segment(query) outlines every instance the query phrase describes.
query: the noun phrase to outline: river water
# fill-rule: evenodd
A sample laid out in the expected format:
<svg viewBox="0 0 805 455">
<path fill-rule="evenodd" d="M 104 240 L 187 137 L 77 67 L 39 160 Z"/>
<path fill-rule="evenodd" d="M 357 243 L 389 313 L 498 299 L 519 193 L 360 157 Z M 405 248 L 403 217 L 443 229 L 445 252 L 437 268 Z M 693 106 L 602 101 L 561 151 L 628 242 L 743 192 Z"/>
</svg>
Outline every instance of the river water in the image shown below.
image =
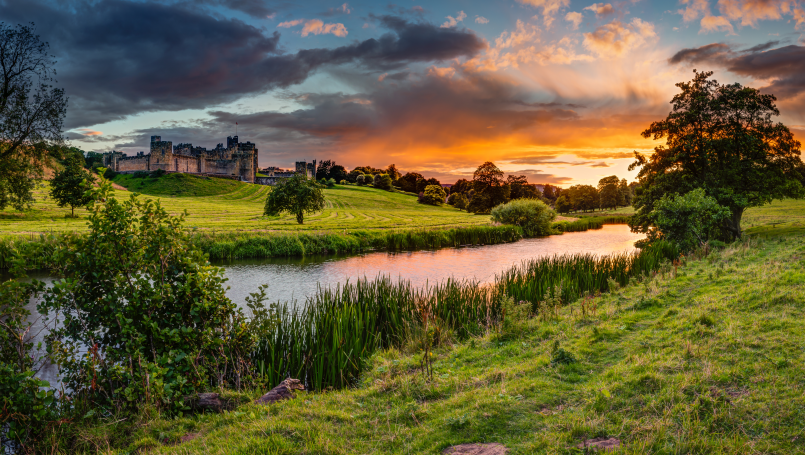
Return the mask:
<svg viewBox="0 0 805 455">
<path fill-rule="evenodd" d="M 331 256 L 296 258 L 241 260 L 215 263 L 224 268 L 228 286 L 227 295 L 232 301 L 245 306 L 245 298 L 263 284 L 268 284 L 269 301 L 302 301 L 316 292 L 318 286 L 326 287 L 366 277 L 371 279 L 379 275 L 387 275 L 395 279 L 409 280 L 415 286 L 442 281 L 448 278 L 477 280 L 483 283 L 492 282 L 496 275 L 528 259 L 561 254 L 587 253 L 602 255 L 634 251 L 634 242 L 643 238 L 642 234 L 631 233 L 627 225 L 606 225 L 601 229 L 518 241 L 513 243 L 397 253 L 375 252 L 349 256 Z M 36 302 L 31 302 L 29 306 L 34 324 L 35 341 L 45 336 L 41 319 L 36 310 Z M 56 370 L 48 366 L 38 375 L 54 384 Z M 50 284 L 54 279 L 44 273 L 31 276 Z"/>
</svg>

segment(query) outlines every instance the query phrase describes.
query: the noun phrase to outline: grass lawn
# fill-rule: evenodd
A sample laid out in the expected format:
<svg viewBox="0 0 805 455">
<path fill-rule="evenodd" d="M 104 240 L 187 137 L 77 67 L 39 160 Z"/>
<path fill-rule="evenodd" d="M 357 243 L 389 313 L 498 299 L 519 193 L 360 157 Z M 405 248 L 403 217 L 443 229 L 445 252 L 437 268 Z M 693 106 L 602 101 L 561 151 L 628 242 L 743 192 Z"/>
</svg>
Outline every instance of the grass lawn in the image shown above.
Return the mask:
<svg viewBox="0 0 805 455">
<path fill-rule="evenodd" d="M 89 452 L 111 445 L 125 431 L 128 447 L 115 453 L 216 454 L 384 454 L 437 453 L 449 445 L 474 442 L 500 442 L 517 454 L 546 453 L 585 453 L 577 447 L 587 438 L 617 438 L 623 445 L 615 453 L 698 454 L 805 453 L 805 286 L 805 236 L 795 235 L 743 242 L 675 269 L 668 267 L 655 276 L 586 302 L 584 312 L 580 301 L 560 310 L 558 320 L 530 319 L 504 333 L 492 333 L 436 349 L 432 382 L 423 378 L 417 352 L 384 351 L 373 357 L 371 367 L 357 386 L 348 390 L 304 394 L 292 400 L 264 407 L 244 405 L 235 412 L 170 419 L 149 419 L 133 427 L 95 426 L 80 436 Z M 556 343 L 576 360 L 565 364 L 553 350 Z M 179 443 L 181 436 L 195 435 L 189 442 Z"/>
<path fill-rule="evenodd" d="M 262 213 L 270 187 L 222 179 L 206 179 L 191 175 L 169 174 L 158 179 L 146 178 L 136 179 L 128 175 L 119 175 L 114 182 L 157 199 L 172 213 L 177 214 L 185 210 L 189 213 L 185 224 L 189 227 L 218 233 L 231 232 L 311 231 L 378 230 L 383 229 L 449 227 L 489 224 L 489 217 L 473 215 L 448 206 L 437 207 L 419 204 L 414 196 L 366 187 L 342 186 L 324 190 L 326 198 L 325 211 L 305 216 L 305 225 L 298 225 L 294 216 L 264 217 Z M 0 235 L 21 235 L 51 232 L 82 231 L 86 229 L 86 213 L 82 208 L 75 211 L 83 217 L 78 219 L 65 218 L 70 212 L 69 207 L 59 208 L 48 195 L 49 187 L 47 183 L 35 191 L 36 203 L 31 211 L 20 213 L 10 208 L 0 212 Z M 115 198 L 129 198 L 130 191 L 115 190 Z"/>
</svg>

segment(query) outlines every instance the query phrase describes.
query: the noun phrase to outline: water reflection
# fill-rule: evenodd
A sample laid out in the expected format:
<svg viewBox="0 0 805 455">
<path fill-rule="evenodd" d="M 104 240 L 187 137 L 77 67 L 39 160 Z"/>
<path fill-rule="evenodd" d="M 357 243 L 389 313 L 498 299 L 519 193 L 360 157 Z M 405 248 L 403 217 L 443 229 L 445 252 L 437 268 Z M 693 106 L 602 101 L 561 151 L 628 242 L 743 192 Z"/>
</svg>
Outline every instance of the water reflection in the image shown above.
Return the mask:
<svg viewBox="0 0 805 455">
<path fill-rule="evenodd" d="M 627 225 L 606 225 L 601 229 L 535 239 L 529 239 L 507 244 L 396 253 L 377 252 L 345 257 L 336 256 L 233 261 L 218 263 L 226 268 L 225 274 L 230 288 L 227 292 L 228 297 L 238 304 L 245 304 L 245 298 L 261 284 L 269 284 L 268 295 L 272 301 L 290 301 L 294 299 L 301 301 L 316 292 L 317 286 L 331 286 L 364 277 L 372 278 L 380 274 L 384 274 L 409 280 L 415 285 L 423 285 L 427 282 L 441 281 L 450 277 L 461 279 L 476 279 L 482 282 L 491 282 L 497 274 L 527 259 L 558 254 L 589 253 L 601 255 L 635 250 L 633 243 L 642 238 L 642 234 L 631 233 Z"/>
</svg>

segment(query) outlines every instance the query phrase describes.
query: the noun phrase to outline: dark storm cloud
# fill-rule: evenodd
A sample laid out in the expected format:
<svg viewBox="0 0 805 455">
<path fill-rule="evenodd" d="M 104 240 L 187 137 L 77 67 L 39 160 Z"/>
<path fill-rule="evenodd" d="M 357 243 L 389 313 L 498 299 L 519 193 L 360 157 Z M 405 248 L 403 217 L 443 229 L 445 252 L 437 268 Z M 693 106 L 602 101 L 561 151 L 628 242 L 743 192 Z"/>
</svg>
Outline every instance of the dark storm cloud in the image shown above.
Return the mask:
<svg viewBox="0 0 805 455">
<path fill-rule="evenodd" d="M 734 51 L 731 46 L 721 43 L 716 43 L 696 48 L 681 50 L 670 59 L 668 63 L 677 64 L 685 62 L 694 64 L 709 63 L 723 67 L 736 74 L 757 79 L 772 80 L 770 84 L 763 88 L 764 92 L 774 94 L 783 100 L 797 96 L 805 91 L 805 47 L 793 45 L 770 49 L 779 42 L 773 41 L 738 52 Z"/>
<path fill-rule="evenodd" d="M 716 62 L 721 60 L 732 52 L 731 48 L 728 44 L 720 43 L 714 43 L 696 48 L 690 48 L 682 49 L 669 59 L 669 64 L 678 64 L 683 62 L 696 63 L 704 62 L 707 63 Z"/>
<path fill-rule="evenodd" d="M 212 6 L 221 6 L 228 9 L 242 12 L 256 18 L 265 18 L 276 14 L 277 9 L 269 5 L 268 0 L 194 0 L 196 4 L 204 4 Z"/>
<path fill-rule="evenodd" d="M 79 3 L 69 9 L 54 4 L 34 1 L 10 1 L 0 4 L 0 19 L 12 23 L 35 22 L 42 38 L 50 42 L 58 60 L 59 84 L 64 86 L 71 101 L 67 126 L 73 128 L 124 118 L 128 115 L 148 111 L 202 108 L 234 100 L 246 95 L 301 83 L 313 72 L 324 66 L 354 63 L 370 68 L 382 69 L 403 66 L 410 62 L 440 61 L 457 57 L 474 55 L 486 46 L 485 42 L 470 31 L 440 29 L 433 24 L 414 23 L 388 16 L 379 19 L 381 24 L 391 31 L 378 38 L 330 49 L 309 49 L 286 55 L 278 48 L 280 36 L 276 31 L 269 37 L 261 30 L 238 20 L 212 16 L 198 9 L 175 4 L 106 0 L 95 3 Z M 250 0 L 213 0 L 221 5 L 264 14 L 263 3 Z"/>
</svg>

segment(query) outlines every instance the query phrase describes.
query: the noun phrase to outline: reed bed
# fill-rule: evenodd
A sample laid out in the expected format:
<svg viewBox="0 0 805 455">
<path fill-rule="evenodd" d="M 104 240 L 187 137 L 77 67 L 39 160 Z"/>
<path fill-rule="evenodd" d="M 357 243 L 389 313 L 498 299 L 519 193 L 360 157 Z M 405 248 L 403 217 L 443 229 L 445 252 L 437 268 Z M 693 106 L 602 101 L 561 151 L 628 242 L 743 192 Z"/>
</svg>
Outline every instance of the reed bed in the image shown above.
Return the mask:
<svg viewBox="0 0 805 455">
<path fill-rule="evenodd" d="M 500 275 L 492 285 L 483 285 L 478 282 L 449 280 L 416 288 L 407 281 L 393 281 L 387 276 L 360 280 L 331 288 L 321 288 L 296 312 L 290 303 L 278 303 L 269 324 L 260 324 L 260 341 L 251 358 L 266 384 L 275 384 L 289 376 L 302 379 L 313 389 L 336 388 L 355 384 L 365 366 L 367 359 L 378 349 L 402 346 L 425 327 L 429 330 L 427 337 L 437 338 L 448 331 L 460 338 L 488 329 L 500 318 L 502 300 L 507 297 L 531 302 L 535 311 L 554 289 L 562 289 L 562 302 L 568 304 L 584 294 L 607 291 L 611 279 L 625 285 L 631 277 L 649 274 L 664 262 L 675 259 L 678 253 L 672 245 L 662 242 L 637 253 L 607 256 L 567 255 L 528 261 Z"/>
<path fill-rule="evenodd" d="M 562 221 L 553 223 L 552 228 L 559 233 L 568 232 L 580 232 L 592 229 L 600 229 L 607 224 L 628 224 L 629 217 L 619 216 L 615 216 L 613 217 L 607 217 L 585 218 L 570 222 L 566 221 Z"/>
</svg>

